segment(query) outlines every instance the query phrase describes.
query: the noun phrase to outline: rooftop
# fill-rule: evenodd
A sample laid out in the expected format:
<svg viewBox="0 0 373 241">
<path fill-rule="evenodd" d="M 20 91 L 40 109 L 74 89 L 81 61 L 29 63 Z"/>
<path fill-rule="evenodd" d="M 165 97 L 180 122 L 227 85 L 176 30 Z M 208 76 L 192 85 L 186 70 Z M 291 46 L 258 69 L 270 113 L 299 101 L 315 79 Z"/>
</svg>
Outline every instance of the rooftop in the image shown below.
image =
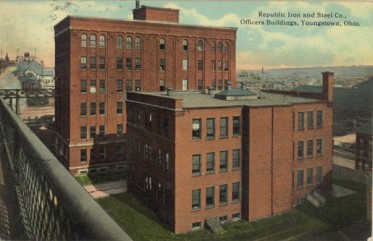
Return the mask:
<svg viewBox="0 0 373 241">
<path fill-rule="evenodd" d="M 323 100 L 314 99 L 301 97 L 290 96 L 288 95 L 276 94 L 258 91 L 256 93 L 259 97 L 256 99 L 249 99 L 227 100 L 223 100 L 215 98 L 214 95 L 204 94 L 199 92 L 185 91 L 171 91 L 169 96 L 166 92 L 150 93 L 142 92 L 141 94 L 149 95 L 154 96 L 161 96 L 166 98 L 177 99 L 183 99 L 183 108 L 189 109 L 200 108 L 230 107 L 247 105 L 251 107 L 272 106 L 282 106 L 293 105 L 297 103 L 312 103 L 323 102 Z"/>
</svg>

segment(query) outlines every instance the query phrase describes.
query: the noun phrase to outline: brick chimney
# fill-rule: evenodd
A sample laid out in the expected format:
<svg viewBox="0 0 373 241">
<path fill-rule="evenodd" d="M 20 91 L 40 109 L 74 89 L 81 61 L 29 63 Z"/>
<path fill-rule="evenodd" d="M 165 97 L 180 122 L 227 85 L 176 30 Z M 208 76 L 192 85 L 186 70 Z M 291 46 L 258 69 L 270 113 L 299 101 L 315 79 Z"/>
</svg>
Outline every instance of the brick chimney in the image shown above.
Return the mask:
<svg viewBox="0 0 373 241">
<path fill-rule="evenodd" d="M 133 9 L 133 19 L 136 20 L 155 21 L 166 22 L 179 23 L 179 9 L 163 8 L 154 7 L 146 6 L 142 5 L 141 8 L 139 8 Z"/>
<path fill-rule="evenodd" d="M 324 72 L 322 73 L 323 77 L 323 85 L 322 94 L 322 98 L 328 101 L 328 103 L 333 103 L 334 96 L 333 95 L 334 76 L 334 73 L 332 72 Z"/>
</svg>

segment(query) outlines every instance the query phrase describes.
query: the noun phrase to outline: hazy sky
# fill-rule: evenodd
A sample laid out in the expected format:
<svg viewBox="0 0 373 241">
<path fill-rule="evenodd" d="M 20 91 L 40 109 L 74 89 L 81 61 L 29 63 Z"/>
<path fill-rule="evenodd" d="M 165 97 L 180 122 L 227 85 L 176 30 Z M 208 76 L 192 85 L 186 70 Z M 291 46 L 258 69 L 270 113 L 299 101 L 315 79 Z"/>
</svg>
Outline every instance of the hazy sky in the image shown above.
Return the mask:
<svg viewBox="0 0 373 241">
<path fill-rule="evenodd" d="M 304 67 L 354 65 L 373 65 L 373 3 L 367 2 L 330 1 L 326 2 L 270 1 L 182 1 L 140 1 L 141 5 L 176 8 L 180 9 L 180 24 L 188 24 L 237 27 L 237 69 L 279 68 L 284 67 Z M 109 0 L 83 1 L 26 1 L 0 0 L 0 47 L 2 51 L 0 57 L 4 57 L 6 51 L 13 60 L 19 48 L 19 53 L 28 52 L 35 54 L 43 60 L 46 66 L 54 66 L 54 35 L 53 26 L 68 15 L 123 19 L 132 20 L 132 10 L 135 6 L 135 1 L 113 1 Z M 340 22 L 342 26 L 320 26 L 302 25 L 302 20 L 313 22 L 318 21 Z M 298 26 L 267 25 L 267 20 L 276 21 L 296 21 Z M 265 13 L 284 13 L 286 17 L 269 17 L 259 16 L 260 12 Z M 260 25 L 242 24 L 249 21 L 263 21 Z M 344 26 L 345 21 L 352 23 L 357 23 L 361 26 Z M 287 17 L 288 12 L 299 14 L 302 17 Z M 329 14 L 327 18 L 318 17 L 317 13 Z M 310 14 L 308 18 L 303 16 L 304 12 Z"/>
</svg>

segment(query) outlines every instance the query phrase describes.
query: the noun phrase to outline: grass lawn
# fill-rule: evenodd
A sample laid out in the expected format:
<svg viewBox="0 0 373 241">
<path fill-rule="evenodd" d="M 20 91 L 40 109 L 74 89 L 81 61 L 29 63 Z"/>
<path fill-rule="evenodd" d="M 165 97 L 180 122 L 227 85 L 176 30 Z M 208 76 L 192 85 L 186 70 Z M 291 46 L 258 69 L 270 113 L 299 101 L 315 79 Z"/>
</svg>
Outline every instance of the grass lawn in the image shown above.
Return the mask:
<svg viewBox="0 0 373 241">
<path fill-rule="evenodd" d="M 339 179 L 333 179 L 335 184 L 357 191 L 357 193 L 344 197 L 338 199 L 331 197 L 328 201 L 326 206 L 322 208 L 315 208 L 307 203 L 296 208 L 291 212 L 271 218 L 261 220 L 254 222 L 238 221 L 234 222 L 230 222 L 224 225 L 227 232 L 219 235 L 208 232 L 204 230 L 197 231 L 186 234 L 175 235 L 167 229 L 152 211 L 143 206 L 129 193 L 125 193 L 98 200 L 99 204 L 115 219 L 131 237 L 134 241 L 207 241 L 211 240 L 222 241 L 247 241 L 254 240 L 269 241 L 282 240 L 291 237 L 295 237 L 291 240 L 302 240 L 302 237 L 316 233 L 323 233 L 343 227 L 347 226 L 354 223 L 365 220 L 366 212 L 366 192 L 365 185 Z"/>
<path fill-rule="evenodd" d="M 76 176 L 75 177 L 75 178 L 80 184 L 84 186 L 89 185 L 114 181 L 124 180 L 126 177 L 126 175 L 124 171 L 118 171 L 116 172 L 109 172 L 90 174 L 83 174 Z"/>
</svg>

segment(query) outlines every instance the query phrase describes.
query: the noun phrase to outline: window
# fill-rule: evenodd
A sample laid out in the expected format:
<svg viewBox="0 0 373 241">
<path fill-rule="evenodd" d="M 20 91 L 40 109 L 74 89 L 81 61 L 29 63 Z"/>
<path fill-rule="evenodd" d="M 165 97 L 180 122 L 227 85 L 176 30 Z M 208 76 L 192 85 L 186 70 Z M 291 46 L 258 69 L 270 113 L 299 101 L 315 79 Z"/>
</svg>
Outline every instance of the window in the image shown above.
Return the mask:
<svg viewBox="0 0 373 241">
<path fill-rule="evenodd" d="M 90 93 L 96 93 L 96 80 L 90 80 Z"/>
<path fill-rule="evenodd" d="M 226 171 L 228 166 L 228 151 L 221 151 L 220 154 L 220 171 Z"/>
<path fill-rule="evenodd" d="M 82 58 L 81 56 L 81 69 L 83 70 L 87 69 L 87 58 L 83 56 Z"/>
<path fill-rule="evenodd" d="M 199 154 L 197 155 L 193 155 L 193 159 L 192 172 L 193 175 L 199 175 L 201 172 L 200 167 L 201 169 L 201 163 L 200 156 Z"/>
<path fill-rule="evenodd" d="M 217 80 L 213 79 L 211 81 L 211 87 L 214 89 L 216 89 L 216 81 Z"/>
<path fill-rule="evenodd" d="M 141 71 L 141 58 L 135 58 L 135 70 L 139 71 L 140 69 Z"/>
<path fill-rule="evenodd" d="M 220 120 L 220 136 L 221 138 L 225 138 L 228 137 L 228 117 L 221 117 Z"/>
<path fill-rule="evenodd" d="M 101 93 L 106 91 L 106 89 L 105 80 L 100 80 L 99 85 L 99 90 Z"/>
<path fill-rule="evenodd" d="M 201 190 L 199 189 L 197 189 L 192 191 L 192 208 L 193 210 L 197 210 L 200 209 L 201 205 L 200 206 L 201 202 L 200 203 L 201 199 Z"/>
<path fill-rule="evenodd" d="M 317 167 L 316 170 L 316 183 L 319 184 L 322 182 L 322 167 Z"/>
<path fill-rule="evenodd" d="M 239 168 L 240 168 L 240 149 L 237 149 L 233 150 L 232 164 L 232 168 L 236 169 Z"/>
<path fill-rule="evenodd" d="M 81 47 L 87 47 L 87 35 L 86 34 L 82 34 L 81 37 Z"/>
<path fill-rule="evenodd" d="M 233 221 L 241 219 L 240 218 L 240 213 L 238 212 L 234 213 L 232 213 L 232 219 Z"/>
<path fill-rule="evenodd" d="M 81 150 L 80 151 L 80 161 L 82 162 L 86 162 L 87 160 L 87 150 L 85 149 Z"/>
<path fill-rule="evenodd" d="M 223 86 L 223 84 L 222 79 L 218 79 L 218 90 L 222 90 Z"/>
<path fill-rule="evenodd" d="M 100 125 L 99 128 L 99 135 L 100 137 L 104 137 L 105 135 L 105 125 Z"/>
<path fill-rule="evenodd" d="M 166 49 L 165 48 L 165 39 L 161 38 L 159 44 L 159 48 L 162 50 Z"/>
<path fill-rule="evenodd" d="M 203 88 L 203 80 L 202 79 L 198 79 L 198 84 L 197 82 L 198 88 L 197 86 L 198 90 L 202 90 Z"/>
<path fill-rule="evenodd" d="M 216 51 L 216 43 L 214 40 L 211 44 L 211 51 L 214 52 Z"/>
<path fill-rule="evenodd" d="M 216 67 L 216 62 L 217 61 L 213 60 L 211 62 L 212 71 L 215 71 Z"/>
<path fill-rule="evenodd" d="M 297 187 L 303 187 L 304 183 L 304 175 L 303 170 L 298 170 L 297 175 Z"/>
<path fill-rule="evenodd" d="M 240 135 L 240 117 L 238 116 L 234 116 L 233 119 L 233 135 L 236 136 Z"/>
<path fill-rule="evenodd" d="M 323 140 L 321 139 L 317 139 L 316 142 L 316 154 L 318 155 L 322 155 L 323 153 Z"/>
<path fill-rule="evenodd" d="M 80 107 L 81 111 L 80 112 L 81 116 L 86 116 L 87 112 L 87 103 L 81 103 L 81 109 Z"/>
<path fill-rule="evenodd" d="M 126 48 L 128 49 L 132 49 L 132 37 L 128 36 L 126 40 Z"/>
<path fill-rule="evenodd" d="M 201 119 L 193 119 L 192 124 L 192 138 L 195 139 L 200 139 L 201 137 Z"/>
<path fill-rule="evenodd" d="M 229 51 L 229 42 L 225 42 L 224 47 L 224 52 L 228 53 Z"/>
<path fill-rule="evenodd" d="M 135 49 L 139 49 L 137 50 L 141 49 L 141 38 L 140 37 L 136 37 L 135 40 Z"/>
<path fill-rule="evenodd" d="M 100 102 L 99 105 L 99 114 L 101 115 L 105 115 L 105 103 L 104 102 Z"/>
<path fill-rule="evenodd" d="M 195 231 L 193 230 L 197 230 L 201 229 L 201 225 L 202 227 L 201 222 L 195 222 L 193 223 L 192 224 L 192 230 Z"/>
<path fill-rule="evenodd" d="M 166 61 L 166 59 L 162 59 L 161 57 L 160 62 L 160 71 L 165 71 Z"/>
<path fill-rule="evenodd" d="M 318 112 L 317 110 L 317 128 L 322 128 L 323 126 L 323 113 L 320 109 Z"/>
<path fill-rule="evenodd" d="M 87 92 L 87 80 L 81 80 L 81 92 L 82 94 L 86 94 Z"/>
<path fill-rule="evenodd" d="M 232 201 L 235 202 L 239 201 L 240 199 L 240 182 L 236 182 L 232 184 Z"/>
<path fill-rule="evenodd" d="M 123 80 L 117 80 L 117 92 L 123 92 Z"/>
<path fill-rule="evenodd" d="M 219 41 L 218 44 L 218 52 L 222 52 L 223 48 L 223 45 L 221 41 Z"/>
<path fill-rule="evenodd" d="M 116 158 L 120 160 L 123 159 L 124 155 L 124 146 L 122 145 L 118 145 L 116 148 Z"/>
<path fill-rule="evenodd" d="M 116 130 L 117 136 L 121 136 L 123 133 L 123 124 L 117 124 L 116 126 Z"/>
<path fill-rule="evenodd" d="M 90 57 L 90 69 L 96 69 L 96 57 Z"/>
<path fill-rule="evenodd" d="M 81 126 L 81 128 L 80 135 L 81 139 L 86 139 L 87 137 L 87 127 L 85 126 Z"/>
<path fill-rule="evenodd" d="M 118 36 L 117 41 L 117 48 L 119 49 L 123 49 L 124 43 L 123 37 L 122 36 Z"/>
<path fill-rule="evenodd" d="M 310 168 L 308 169 L 307 170 L 307 185 L 311 185 L 313 182 L 313 170 L 314 169 Z"/>
<path fill-rule="evenodd" d="M 308 129 L 312 129 L 314 126 L 314 112 L 312 111 L 308 111 L 307 114 L 307 125 Z"/>
<path fill-rule="evenodd" d="M 182 61 L 182 66 L 183 70 L 188 70 L 188 61 L 189 60 L 185 59 Z"/>
<path fill-rule="evenodd" d="M 215 137 L 215 119 L 213 118 L 208 118 L 206 124 L 206 138 L 211 139 Z"/>
<path fill-rule="evenodd" d="M 116 113 L 118 114 L 122 114 L 123 112 L 123 102 L 117 102 L 116 109 Z"/>
<path fill-rule="evenodd" d="M 106 39 L 104 35 L 100 35 L 99 40 L 99 46 L 100 48 L 104 48 L 106 45 Z"/>
<path fill-rule="evenodd" d="M 198 71 L 202 71 L 203 69 L 203 60 L 198 60 L 197 67 Z"/>
<path fill-rule="evenodd" d="M 209 173 L 214 173 L 215 161 L 215 153 L 207 153 L 206 160 L 206 172 Z"/>
<path fill-rule="evenodd" d="M 202 51 L 203 49 L 203 42 L 204 41 L 200 40 L 199 39 L 197 49 L 198 51 Z"/>
<path fill-rule="evenodd" d="M 166 153 L 165 156 L 165 169 L 168 170 L 169 170 L 170 159 L 169 154 L 170 153 Z"/>
<path fill-rule="evenodd" d="M 135 80 L 135 91 L 141 91 L 141 80 Z"/>
<path fill-rule="evenodd" d="M 123 68 L 123 58 L 117 58 L 116 60 L 117 70 L 122 70 Z"/>
<path fill-rule="evenodd" d="M 188 90 L 188 80 L 182 80 L 182 89 L 183 91 Z"/>
<path fill-rule="evenodd" d="M 99 68 L 100 70 L 104 70 L 105 68 L 105 57 L 100 57 L 99 60 Z"/>
<path fill-rule="evenodd" d="M 224 71 L 228 71 L 229 69 L 229 61 L 225 60 L 224 63 Z"/>
<path fill-rule="evenodd" d="M 304 142 L 302 141 L 298 141 L 298 153 L 297 151 L 298 155 L 298 159 L 300 159 L 304 158 Z"/>
<path fill-rule="evenodd" d="M 304 112 L 298 112 L 298 130 L 303 130 L 304 128 Z"/>
<path fill-rule="evenodd" d="M 96 47 L 96 35 L 92 34 L 91 36 L 90 34 L 90 47 Z"/>
<path fill-rule="evenodd" d="M 96 126 L 90 126 L 90 138 L 95 138 L 96 136 Z"/>
<path fill-rule="evenodd" d="M 188 50 L 188 41 L 184 39 L 183 42 L 183 50 L 186 51 Z"/>
<path fill-rule="evenodd" d="M 90 103 L 90 114 L 91 116 L 95 116 L 96 114 L 96 103 Z"/>
<path fill-rule="evenodd" d="M 313 155 L 313 140 L 307 140 L 307 155 L 308 157 L 312 157 Z"/>
<path fill-rule="evenodd" d="M 104 160 L 105 158 L 105 147 L 100 147 L 99 150 L 99 156 L 100 160 Z"/>
<path fill-rule="evenodd" d="M 126 70 L 132 70 L 132 58 L 126 58 Z"/>
<path fill-rule="evenodd" d="M 126 83 L 126 91 L 132 91 L 132 80 L 127 80 Z"/>
<path fill-rule="evenodd" d="M 222 206 L 222 204 L 226 204 L 228 200 L 227 199 L 227 184 L 223 184 L 225 185 L 220 185 L 219 190 L 219 202 Z"/>
<path fill-rule="evenodd" d="M 206 206 L 207 208 L 215 206 L 214 205 L 214 187 L 209 187 L 207 188 L 206 189 Z"/>
</svg>

